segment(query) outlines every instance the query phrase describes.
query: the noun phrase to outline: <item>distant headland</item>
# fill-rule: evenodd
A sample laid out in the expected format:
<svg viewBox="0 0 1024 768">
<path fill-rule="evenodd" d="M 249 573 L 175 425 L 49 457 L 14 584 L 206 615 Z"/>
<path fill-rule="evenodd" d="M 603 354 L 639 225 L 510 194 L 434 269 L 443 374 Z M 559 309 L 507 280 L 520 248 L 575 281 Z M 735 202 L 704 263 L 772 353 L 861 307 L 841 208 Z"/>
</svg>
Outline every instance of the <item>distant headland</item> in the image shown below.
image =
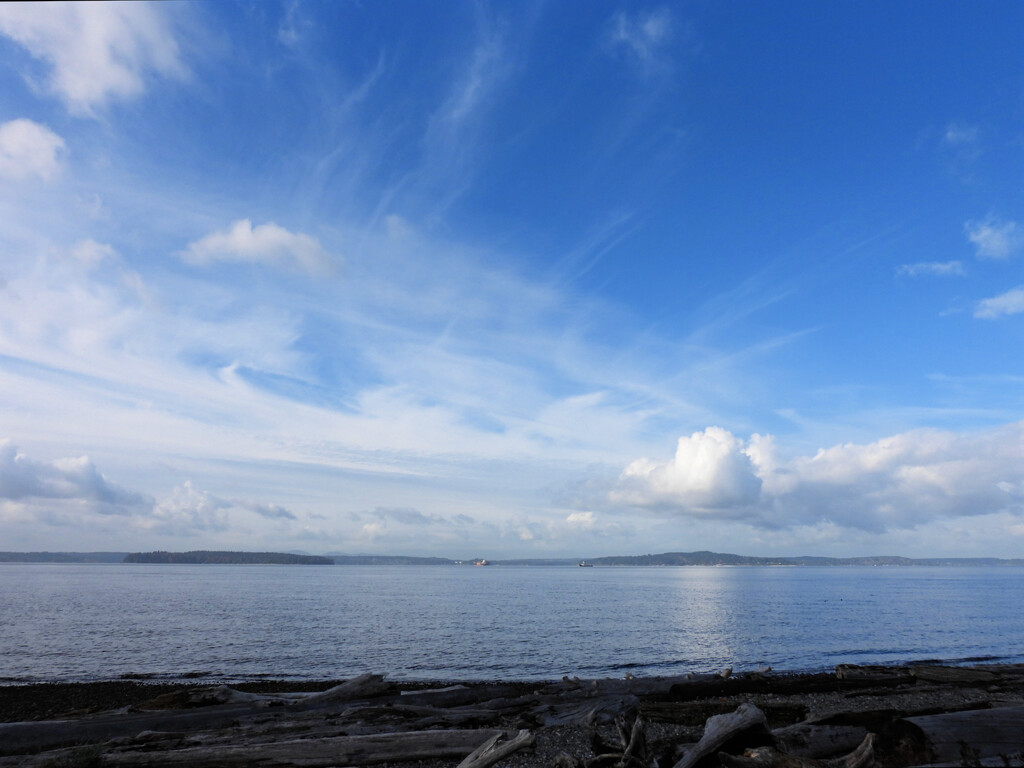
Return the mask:
<svg viewBox="0 0 1024 768">
<path fill-rule="evenodd" d="M 313 565 L 334 565 L 334 558 L 286 553 L 227 551 L 191 551 L 182 553 L 161 551 L 144 553 L 128 553 L 121 562 L 130 563 L 161 564 L 262 564 Z"/>
<path fill-rule="evenodd" d="M 102 552 L 0 552 L 0 562 L 67 563 L 218 564 L 357 565 L 443 565 L 449 566 L 483 564 L 498 566 L 577 566 L 584 562 L 589 566 L 794 566 L 1024 566 L 1024 559 L 984 558 L 910 558 L 898 556 L 876 556 L 843 558 L 810 556 L 788 557 L 759 557 L 705 551 L 585 558 L 526 558 L 501 560 L 477 558 L 457 559 L 392 555 L 352 555 L 333 553 L 321 556 L 293 553 L 200 550 L 185 552 L 158 551 L 142 553 Z"/>
</svg>

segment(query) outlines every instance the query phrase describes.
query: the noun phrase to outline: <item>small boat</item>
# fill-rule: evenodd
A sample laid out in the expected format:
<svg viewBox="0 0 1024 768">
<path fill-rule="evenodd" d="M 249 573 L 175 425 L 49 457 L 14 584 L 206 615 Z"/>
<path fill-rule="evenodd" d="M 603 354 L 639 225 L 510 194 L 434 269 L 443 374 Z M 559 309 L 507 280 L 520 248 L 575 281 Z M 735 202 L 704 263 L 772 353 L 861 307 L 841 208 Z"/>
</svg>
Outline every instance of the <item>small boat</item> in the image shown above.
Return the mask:
<svg viewBox="0 0 1024 768">
<path fill-rule="evenodd" d="M 580 567 L 593 567 L 593 563 L 589 563 L 584 560 L 583 560 L 578 563 L 579 568 Z"/>
</svg>

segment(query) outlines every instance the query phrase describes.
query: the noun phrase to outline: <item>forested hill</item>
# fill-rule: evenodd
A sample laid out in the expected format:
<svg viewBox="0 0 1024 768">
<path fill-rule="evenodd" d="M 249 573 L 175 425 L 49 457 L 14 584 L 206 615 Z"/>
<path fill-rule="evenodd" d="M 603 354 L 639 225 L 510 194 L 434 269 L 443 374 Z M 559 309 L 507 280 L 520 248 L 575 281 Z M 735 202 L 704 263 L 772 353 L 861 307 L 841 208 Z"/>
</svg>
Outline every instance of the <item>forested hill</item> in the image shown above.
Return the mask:
<svg viewBox="0 0 1024 768">
<path fill-rule="evenodd" d="M 341 565 L 454 565 L 455 561 L 447 558 L 382 555 L 334 555 L 329 558 L 336 564 Z"/>
<path fill-rule="evenodd" d="M 705 551 L 691 552 L 678 552 L 632 556 L 615 556 L 595 558 L 587 561 L 595 565 L 612 566 L 699 566 L 726 565 L 763 566 L 771 565 L 784 566 L 891 566 L 948 566 L 1001 565 L 1024 566 L 1024 559 L 974 558 L 909 558 L 897 556 L 879 556 L 842 558 L 805 556 L 797 557 L 755 557 Z"/>
<path fill-rule="evenodd" d="M 145 553 L 132 553 L 124 556 L 123 563 L 169 564 L 291 564 L 314 565 L 334 565 L 334 559 L 329 557 L 267 552 L 215 551 L 170 552 L 157 551 Z"/>
<path fill-rule="evenodd" d="M 38 551 L 36 552 L 0 552 L 0 562 L 41 563 L 120 563 L 124 561 L 125 552 L 60 552 Z"/>
</svg>

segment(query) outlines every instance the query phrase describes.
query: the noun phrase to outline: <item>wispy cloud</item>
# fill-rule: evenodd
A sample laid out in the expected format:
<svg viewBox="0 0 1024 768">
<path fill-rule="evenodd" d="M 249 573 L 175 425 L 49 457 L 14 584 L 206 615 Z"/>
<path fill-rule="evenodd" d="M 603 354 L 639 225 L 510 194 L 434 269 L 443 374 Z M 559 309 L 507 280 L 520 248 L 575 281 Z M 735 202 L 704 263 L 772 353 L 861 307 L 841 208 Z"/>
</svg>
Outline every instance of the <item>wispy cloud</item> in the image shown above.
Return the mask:
<svg viewBox="0 0 1024 768">
<path fill-rule="evenodd" d="M 435 210 L 442 209 L 465 192 L 476 176 L 487 117 L 494 105 L 497 92 L 512 72 L 511 56 L 501 25 L 482 18 L 470 51 L 462 53 L 464 58 L 443 94 L 440 103 L 429 117 L 422 141 L 424 150 L 421 166 L 410 175 L 418 192 L 431 198 Z"/>
<path fill-rule="evenodd" d="M 1016 253 L 1024 243 L 1024 236 L 1016 222 L 1002 220 L 994 216 L 990 216 L 983 220 L 973 220 L 966 222 L 964 227 L 967 238 L 976 247 L 976 254 L 978 258 L 1004 259 Z"/>
<path fill-rule="evenodd" d="M 113 100 L 135 97 L 145 92 L 147 79 L 156 76 L 181 78 L 188 72 L 181 58 L 174 27 L 169 18 L 169 7 L 159 3 L 69 2 L 65 3 L 13 3 L 0 5 L 0 32 L 24 46 L 34 57 L 43 61 L 49 66 L 45 87 L 59 97 L 72 113 L 92 116 L 96 109 Z"/>
<path fill-rule="evenodd" d="M 253 227 L 249 219 L 235 221 L 229 229 L 212 233 L 192 243 L 180 254 L 182 259 L 188 263 L 201 266 L 219 261 L 230 262 L 244 262 L 283 267 L 294 267 L 311 274 L 323 274 L 331 271 L 335 260 L 325 251 L 317 239 L 304 233 L 294 233 L 272 222 Z"/>
<path fill-rule="evenodd" d="M 0 124 L 0 177 L 16 180 L 30 179 L 34 177 L 47 181 L 57 176 L 61 170 L 63 157 L 66 153 L 66 144 L 62 138 L 45 126 L 27 119 L 18 119 Z"/>
<path fill-rule="evenodd" d="M 972 125 L 960 123 L 950 123 L 943 134 L 943 142 L 950 147 L 960 147 L 974 145 L 978 142 L 979 130 L 976 125 Z"/>
<path fill-rule="evenodd" d="M 621 48 L 629 52 L 645 71 L 649 73 L 665 66 L 667 62 L 666 46 L 672 39 L 676 24 L 671 10 L 666 7 L 632 13 L 618 12 L 611 18 L 610 41 L 613 47 Z"/>
<path fill-rule="evenodd" d="M 1018 314 L 1024 311 L 1024 286 L 1020 286 L 997 296 L 980 301 L 975 308 L 974 317 L 984 319 L 995 319 L 1004 316 Z"/>
<path fill-rule="evenodd" d="M 930 275 L 935 276 L 965 276 L 966 272 L 962 262 L 957 260 L 942 262 L 919 262 L 900 265 L 896 271 L 897 275 L 904 275 L 914 277 Z"/>
</svg>

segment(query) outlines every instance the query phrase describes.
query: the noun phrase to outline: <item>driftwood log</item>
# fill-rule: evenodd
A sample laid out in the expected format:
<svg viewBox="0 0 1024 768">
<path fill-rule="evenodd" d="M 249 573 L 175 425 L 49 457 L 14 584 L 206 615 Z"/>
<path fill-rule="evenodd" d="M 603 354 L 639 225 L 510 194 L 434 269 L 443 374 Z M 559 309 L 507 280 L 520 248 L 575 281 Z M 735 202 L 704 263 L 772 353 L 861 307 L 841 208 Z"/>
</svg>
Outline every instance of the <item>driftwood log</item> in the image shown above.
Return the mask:
<svg viewBox="0 0 1024 768">
<path fill-rule="evenodd" d="M 687 750 L 672 768 L 691 768 L 707 756 L 718 753 L 724 746 L 741 738 L 750 739 L 762 745 L 771 744 L 771 735 L 767 728 L 767 723 L 764 713 L 754 705 L 743 703 L 733 713 L 714 716 L 708 719 L 703 735 L 699 742 Z"/>
<path fill-rule="evenodd" d="M 520 730 L 516 736 L 509 738 L 503 733 L 497 734 L 483 743 L 459 764 L 457 768 L 487 768 L 519 750 L 534 745 L 535 737 L 527 730 Z"/>
<path fill-rule="evenodd" d="M 774 730 L 772 734 L 778 749 L 790 755 L 811 758 L 825 758 L 848 753 L 857 748 L 868 734 L 867 729 L 861 726 L 849 725 L 821 725 L 804 722 Z"/>
<path fill-rule="evenodd" d="M 890 732 L 903 761 L 908 765 L 944 764 L 971 765 L 983 759 L 991 758 L 1009 765 L 1024 763 L 1021 756 L 1024 751 L 1024 707 L 1004 707 L 954 712 L 935 715 L 905 718 L 895 722 Z"/>
<path fill-rule="evenodd" d="M 533 745 L 531 750 L 514 758 L 515 765 L 550 768 L 553 760 L 567 768 L 711 768 L 716 765 L 783 768 L 858 768 L 874 762 L 881 768 L 902 768 L 909 765 L 1024 765 L 1016 756 L 1024 749 L 1024 665 L 953 668 L 920 665 L 895 669 L 847 667 L 830 674 L 773 676 L 760 672 L 686 677 L 456 685 L 432 689 L 386 682 L 381 675 L 363 675 L 318 693 L 252 693 L 223 686 L 190 687 L 155 699 L 133 698 L 131 707 L 55 720 L 0 723 L 0 768 L 84 765 L 254 766 L 261 767 L 397 764 L 413 760 L 439 759 L 468 768 L 488 768 Z M 16 688 L 0 689 L 0 711 L 15 712 Z M 62 700 L 42 708 L 29 699 L 36 712 L 61 711 Z"/>
</svg>

